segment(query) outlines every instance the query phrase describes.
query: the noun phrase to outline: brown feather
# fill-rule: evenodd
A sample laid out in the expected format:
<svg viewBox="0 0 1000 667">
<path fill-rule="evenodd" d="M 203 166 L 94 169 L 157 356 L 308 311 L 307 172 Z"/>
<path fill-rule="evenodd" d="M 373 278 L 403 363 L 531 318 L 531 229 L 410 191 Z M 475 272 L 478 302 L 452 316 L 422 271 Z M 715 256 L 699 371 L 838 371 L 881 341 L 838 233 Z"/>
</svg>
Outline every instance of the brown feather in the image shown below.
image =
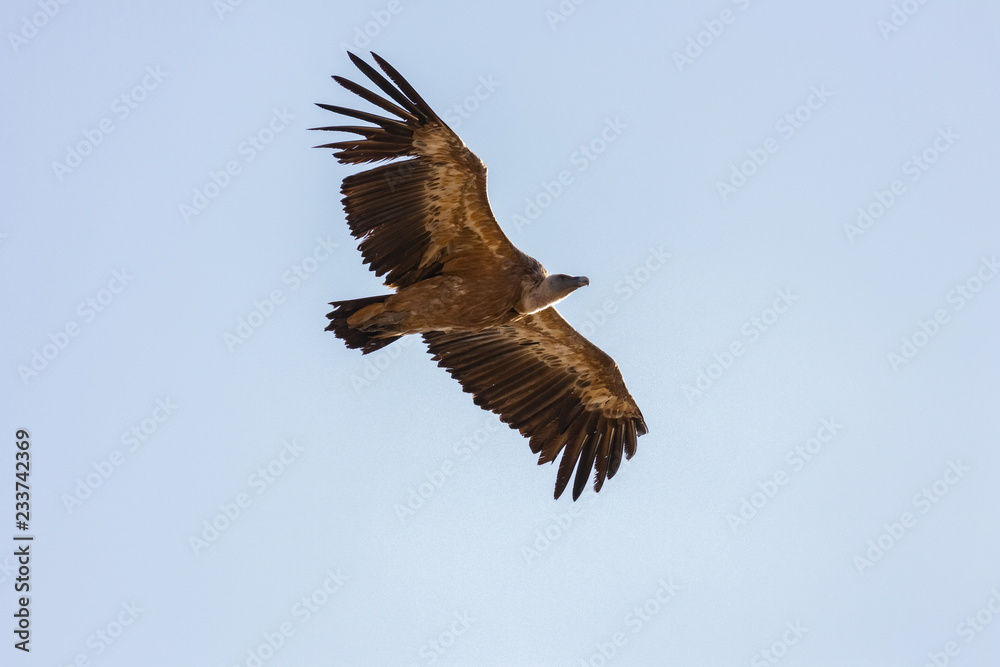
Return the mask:
<svg viewBox="0 0 1000 667">
<path fill-rule="evenodd" d="M 573 489 L 573 501 L 577 500 L 586 486 L 596 457 L 598 446 L 601 440 L 601 431 L 596 431 L 590 433 L 585 442 L 577 463 L 576 472 Z M 598 429 L 601 425 L 599 421 Z"/>
<path fill-rule="evenodd" d="M 596 413 L 591 413 L 585 421 L 579 423 L 571 440 L 567 441 L 562 458 L 559 465 L 554 497 L 558 499 L 566 488 L 579 458 L 585 442 L 589 439 L 593 427 L 600 416 Z"/>
</svg>

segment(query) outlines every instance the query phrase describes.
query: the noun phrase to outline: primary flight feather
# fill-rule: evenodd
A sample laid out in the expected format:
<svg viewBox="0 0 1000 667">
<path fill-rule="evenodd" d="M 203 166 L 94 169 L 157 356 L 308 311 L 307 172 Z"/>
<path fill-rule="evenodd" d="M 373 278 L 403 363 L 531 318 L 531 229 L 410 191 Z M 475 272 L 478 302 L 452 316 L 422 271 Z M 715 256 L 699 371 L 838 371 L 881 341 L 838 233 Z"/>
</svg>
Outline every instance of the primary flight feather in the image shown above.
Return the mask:
<svg viewBox="0 0 1000 667">
<path fill-rule="evenodd" d="M 421 334 L 439 366 L 447 369 L 479 406 L 498 414 L 501 420 L 525 435 L 540 464 L 560 459 L 554 495 L 558 499 L 573 477 L 573 500 L 579 498 L 593 470 L 595 492 L 618 471 L 622 459 L 634 456 L 638 437 L 648 432 L 642 414 L 625 386 L 616 362 L 570 326 L 553 305 L 589 281 L 584 277 L 548 273 L 540 263 L 517 249 L 500 229 L 487 201 L 485 165 L 434 112 L 406 80 L 380 56 L 371 53 L 384 75 L 353 53 L 348 56 L 385 97 L 339 75 L 332 77 L 343 87 L 379 108 L 389 116 L 324 104 L 317 106 L 367 124 L 313 128 L 352 134 L 352 138 L 319 147 L 335 149 L 335 157 L 344 164 L 394 161 L 345 177 L 342 188 L 347 221 L 365 262 L 395 293 L 332 303 L 328 328 L 348 345 L 368 355 L 407 334 Z"/>
</svg>

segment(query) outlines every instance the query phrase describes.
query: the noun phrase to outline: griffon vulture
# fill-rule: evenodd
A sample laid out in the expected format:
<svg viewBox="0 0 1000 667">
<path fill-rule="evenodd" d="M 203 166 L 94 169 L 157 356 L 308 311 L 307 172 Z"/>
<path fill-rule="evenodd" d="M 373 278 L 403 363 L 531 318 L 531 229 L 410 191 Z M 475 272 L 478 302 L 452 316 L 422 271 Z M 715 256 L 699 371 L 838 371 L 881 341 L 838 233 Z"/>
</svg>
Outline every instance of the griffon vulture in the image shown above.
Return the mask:
<svg viewBox="0 0 1000 667">
<path fill-rule="evenodd" d="M 359 57 L 349 53 L 351 60 L 386 97 L 339 76 L 332 77 L 342 86 L 387 113 L 389 117 L 338 106 L 319 104 L 320 108 L 370 124 L 314 128 L 359 136 L 318 147 L 332 149 L 340 163 L 357 164 L 407 158 L 346 176 L 341 187 L 347 221 L 365 262 L 395 293 L 332 303 L 327 330 L 367 355 L 408 334 L 421 334 L 438 365 L 448 370 L 480 407 L 497 413 L 501 420 L 524 435 L 541 463 L 552 462 L 561 454 L 554 494 L 558 499 L 576 470 L 572 496 L 578 499 L 593 469 L 595 492 L 618 471 L 622 459 L 635 455 L 638 437 L 648 432 L 642 414 L 625 386 L 616 362 L 565 322 L 553 305 L 590 281 L 584 277 L 548 273 L 540 263 L 517 249 L 500 229 L 487 200 L 486 168 L 398 72 L 381 57 L 371 54 L 388 79 Z"/>
</svg>

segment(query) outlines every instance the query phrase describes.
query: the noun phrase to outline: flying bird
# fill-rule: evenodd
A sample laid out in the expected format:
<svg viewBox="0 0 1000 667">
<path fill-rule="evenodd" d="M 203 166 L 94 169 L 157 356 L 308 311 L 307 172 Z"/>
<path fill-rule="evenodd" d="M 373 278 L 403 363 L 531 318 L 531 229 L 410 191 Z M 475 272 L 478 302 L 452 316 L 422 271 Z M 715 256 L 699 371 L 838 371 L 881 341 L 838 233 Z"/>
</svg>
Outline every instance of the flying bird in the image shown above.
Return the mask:
<svg viewBox="0 0 1000 667">
<path fill-rule="evenodd" d="M 595 492 L 618 471 L 623 456 L 630 458 L 636 453 L 637 437 L 648 433 L 643 416 L 626 387 L 616 362 L 569 325 L 553 306 L 589 281 L 586 277 L 548 273 L 538 261 L 517 249 L 502 231 L 487 201 L 486 166 L 389 63 L 374 53 L 370 54 L 386 76 L 350 52 L 352 62 L 385 96 L 340 76 L 333 77 L 340 85 L 385 112 L 388 116 L 320 103 L 323 109 L 366 123 L 313 128 L 358 136 L 317 147 L 331 149 L 342 164 L 358 164 L 393 161 L 346 177 L 341 185 L 347 222 L 367 265 L 394 293 L 331 303 L 328 329 L 350 347 L 369 354 L 408 334 L 421 334 L 437 364 L 447 370 L 480 407 L 498 414 L 501 420 L 527 437 L 539 464 L 555 461 L 561 454 L 554 495 L 558 499 L 574 476 L 572 499 L 579 498 L 593 470 Z"/>
</svg>

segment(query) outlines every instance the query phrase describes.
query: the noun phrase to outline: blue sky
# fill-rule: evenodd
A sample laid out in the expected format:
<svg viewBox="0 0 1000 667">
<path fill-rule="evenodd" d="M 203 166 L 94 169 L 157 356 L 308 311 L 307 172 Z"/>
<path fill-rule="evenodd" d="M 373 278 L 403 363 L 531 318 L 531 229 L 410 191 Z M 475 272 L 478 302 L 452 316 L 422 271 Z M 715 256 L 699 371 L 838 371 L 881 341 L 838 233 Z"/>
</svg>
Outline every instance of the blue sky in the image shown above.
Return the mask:
<svg viewBox="0 0 1000 667">
<path fill-rule="evenodd" d="M 991 664 L 1000 649 L 997 325 L 1000 245 L 996 209 L 999 8 L 989 2 L 689 3 L 512 2 L 487 6 L 456 2 L 192 2 L 161 6 L 45 1 L 4 4 L 0 250 L 3 429 L 31 433 L 31 653 L 13 649 L 15 561 L 0 556 L 3 664 L 48 665 L 784 665 Z M 488 165 L 492 208 L 512 241 L 552 271 L 589 276 L 591 284 L 559 305 L 561 314 L 616 360 L 650 427 L 636 454 L 600 492 L 552 501 L 555 467 L 538 467 L 523 438 L 477 407 L 413 339 L 364 358 L 324 331 L 329 301 L 382 293 L 380 281 L 365 269 L 344 221 L 338 186 L 351 170 L 312 146 L 330 139 L 306 130 L 335 120 L 313 102 L 365 107 L 328 77 L 360 78 L 343 51 L 386 56 Z M 13 485 L 15 447 L 7 446 L 2 475 Z M 2 515 L 15 513 L 10 491 Z"/>
</svg>

